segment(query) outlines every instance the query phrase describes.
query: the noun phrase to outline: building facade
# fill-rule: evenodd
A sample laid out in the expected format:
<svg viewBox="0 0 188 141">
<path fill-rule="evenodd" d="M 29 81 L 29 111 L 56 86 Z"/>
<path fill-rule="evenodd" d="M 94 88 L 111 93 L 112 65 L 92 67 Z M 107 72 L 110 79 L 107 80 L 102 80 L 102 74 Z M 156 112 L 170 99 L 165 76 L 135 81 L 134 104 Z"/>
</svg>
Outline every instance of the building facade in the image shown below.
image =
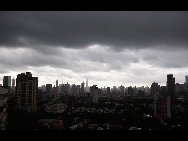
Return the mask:
<svg viewBox="0 0 188 141">
<path fill-rule="evenodd" d="M 52 95 L 52 84 L 46 84 L 46 94 L 50 96 Z"/>
<path fill-rule="evenodd" d="M 170 96 L 172 101 L 173 100 L 176 98 L 175 95 L 175 77 L 173 77 L 173 74 L 168 74 L 167 77 L 166 88 L 167 92 L 167 96 Z"/>
<path fill-rule="evenodd" d="M 159 83 L 154 83 L 156 82 L 152 83 L 151 88 L 151 97 L 154 98 L 154 94 L 157 92 L 160 92 L 160 85 L 157 84 Z"/>
<path fill-rule="evenodd" d="M 154 96 L 154 115 L 157 119 L 162 120 L 167 118 L 171 118 L 171 97 L 169 96 L 160 96 L 159 93 L 155 93 Z"/>
<path fill-rule="evenodd" d="M 111 95 L 110 94 L 110 87 L 107 87 L 107 96 Z"/>
<path fill-rule="evenodd" d="M 130 86 L 129 88 L 128 86 L 128 95 L 133 96 L 134 89 Z"/>
<path fill-rule="evenodd" d="M 37 102 L 36 98 L 38 94 L 38 77 L 32 77 L 32 76 L 31 72 L 26 72 L 26 74 L 24 73 L 18 74 L 16 80 L 16 97 L 17 105 L 20 110 L 25 110 L 29 112 L 36 111 L 37 109 Z"/>
<path fill-rule="evenodd" d="M 6 124 L 7 115 L 6 110 L 8 107 L 7 103 L 8 99 L 8 88 L 3 86 L 0 86 L 0 130 L 5 130 Z"/>
<path fill-rule="evenodd" d="M 4 76 L 3 79 L 3 86 L 7 86 L 11 87 L 11 76 Z"/>
<path fill-rule="evenodd" d="M 82 84 L 81 82 L 81 93 L 84 93 L 84 80 Z"/>
<path fill-rule="evenodd" d="M 98 103 L 99 94 L 97 93 L 99 93 L 97 85 L 94 85 L 90 87 L 90 94 L 92 98 L 92 100 L 94 103 Z"/>
</svg>

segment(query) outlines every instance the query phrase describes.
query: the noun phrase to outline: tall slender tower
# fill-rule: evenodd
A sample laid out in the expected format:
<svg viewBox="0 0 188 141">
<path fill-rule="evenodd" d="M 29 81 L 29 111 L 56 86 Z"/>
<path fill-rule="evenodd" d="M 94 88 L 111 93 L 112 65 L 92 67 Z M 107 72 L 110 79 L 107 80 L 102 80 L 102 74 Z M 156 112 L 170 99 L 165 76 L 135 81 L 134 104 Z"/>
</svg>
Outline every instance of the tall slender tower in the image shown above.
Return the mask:
<svg viewBox="0 0 188 141">
<path fill-rule="evenodd" d="M 15 86 L 15 80 L 13 76 L 12 83 L 12 88 L 16 87 Z"/>
<path fill-rule="evenodd" d="M 88 79 L 86 79 L 86 89 L 87 93 L 89 90 L 88 83 Z"/>
<path fill-rule="evenodd" d="M 82 84 L 81 82 L 81 93 L 84 93 L 84 80 Z"/>
<path fill-rule="evenodd" d="M 86 79 L 86 88 L 88 88 L 88 79 Z"/>
<path fill-rule="evenodd" d="M 58 78 L 56 81 L 56 87 L 58 87 Z"/>
<path fill-rule="evenodd" d="M 173 74 L 168 74 L 167 77 L 166 88 L 167 92 L 167 96 L 170 96 L 172 100 L 175 99 L 175 77 L 173 77 Z"/>
</svg>

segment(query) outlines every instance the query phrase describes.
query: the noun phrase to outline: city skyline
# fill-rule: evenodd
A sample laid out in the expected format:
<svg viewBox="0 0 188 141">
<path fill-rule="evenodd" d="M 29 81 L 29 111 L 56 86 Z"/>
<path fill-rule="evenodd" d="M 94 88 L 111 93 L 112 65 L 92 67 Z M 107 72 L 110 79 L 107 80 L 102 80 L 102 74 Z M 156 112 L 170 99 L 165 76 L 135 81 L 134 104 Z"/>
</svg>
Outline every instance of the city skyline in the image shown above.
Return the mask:
<svg viewBox="0 0 188 141">
<path fill-rule="evenodd" d="M 99 88 L 104 86 L 112 88 L 114 86 L 123 86 L 127 87 L 132 86 L 150 86 L 154 81 L 161 86 L 166 86 L 166 76 L 171 73 L 176 78 L 175 83 L 184 83 L 186 74 L 188 76 L 187 47 L 188 27 L 187 20 L 188 12 L 176 11 L 99 11 L 78 11 L 54 12 L 48 11 L 42 12 L 8 11 L 0 12 L 1 17 L 0 22 L 1 27 L 0 32 L 3 35 L 0 41 L 1 56 L 0 61 L 0 80 L 3 85 L 3 76 L 10 76 L 16 78 L 18 73 L 31 72 L 33 76 L 39 78 L 38 86 L 49 84 L 56 85 L 57 78 L 59 84 L 66 83 L 79 85 L 88 78 L 88 85 L 92 87 L 95 83 Z"/>
<path fill-rule="evenodd" d="M 144 86 L 145 85 L 140 86 L 136 85 L 129 86 L 125 86 L 121 84 L 122 85 L 115 85 L 115 84 L 112 86 L 105 86 L 105 84 L 102 88 L 102 86 L 98 86 L 95 82 L 95 84 L 88 85 L 88 80 L 87 78 L 86 81 L 86 86 L 84 82 L 84 81 L 80 84 L 72 83 L 72 84 L 68 82 L 65 83 L 64 81 L 64 84 L 63 81 L 58 85 L 57 86 L 58 82 L 58 78 L 53 86 L 53 84 L 54 83 L 47 83 L 40 85 L 38 83 L 38 87 L 42 87 L 43 85 L 47 86 L 45 85 L 51 85 L 51 87 L 54 86 L 56 87 L 62 85 L 62 83 L 65 85 L 68 84 L 72 87 L 72 85 L 80 85 L 80 89 L 82 85 L 83 82 L 84 86 L 84 90 L 85 89 L 84 91 L 89 91 L 87 89 L 87 85 L 88 87 L 89 88 L 95 85 L 100 88 L 107 90 L 107 87 L 110 87 L 110 89 L 113 89 L 113 87 L 117 87 L 115 88 L 123 86 L 125 88 L 127 88 L 131 86 L 131 87 L 135 87 L 136 86 L 137 88 L 140 87 L 140 88 L 142 87 L 146 88 L 147 86 L 152 89 L 152 85 L 155 84 L 157 84 L 157 85 L 159 84 L 154 81 L 154 83 L 152 81 L 151 84 Z M 184 75 L 184 80 L 186 80 L 182 83 L 178 82 L 177 83 L 174 76 L 173 79 L 174 77 L 174 81 L 175 83 L 173 84 L 181 84 L 185 85 L 183 84 L 187 85 L 187 77 L 188 75 L 186 75 L 185 77 Z M 10 81 L 9 83 L 12 83 L 12 84 L 11 88 L 14 84 L 15 87 L 16 85 L 15 81 L 17 79 L 13 77 L 12 81 L 10 78 Z M 159 87 L 163 86 L 167 86 L 167 82 L 165 82 L 165 85 L 159 85 Z M 172 75 L 173 77 L 173 74 L 167 74 L 167 78 Z M 11 79 L 12 76 L 4 76 L 3 78 L 4 80 L 4 77 L 10 77 Z M 3 80 L 2 84 L 0 83 L 3 86 L 4 86 L 4 82 Z M 31 73 L 33 72 L 29 72 L 27 73 Z M 14 81 L 13 83 L 13 80 L 13 79 L 15 80 Z M 35 77 L 39 78 L 36 76 L 35 76 Z"/>
</svg>

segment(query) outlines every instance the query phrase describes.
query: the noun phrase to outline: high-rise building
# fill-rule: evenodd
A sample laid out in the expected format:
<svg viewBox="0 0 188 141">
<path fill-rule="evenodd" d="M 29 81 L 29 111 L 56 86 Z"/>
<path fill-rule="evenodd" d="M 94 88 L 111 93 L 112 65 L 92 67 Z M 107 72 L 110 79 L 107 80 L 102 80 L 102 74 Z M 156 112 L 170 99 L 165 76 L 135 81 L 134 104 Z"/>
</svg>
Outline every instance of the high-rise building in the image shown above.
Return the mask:
<svg viewBox="0 0 188 141">
<path fill-rule="evenodd" d="M 157 119 L 162 120 L 167 118 L 171 118 L 171 106 L 170 102 L 171 104 L 170 96 L 160 96 L 158 92 L 154 94 L 154 115 Z"/>
<path fill-rule="evenodd" d="M 80 85 L 77 85 L 76 89 L 76 93 L 80 94 Z"/>
<path fill-rule="evenodd" d="M 117 91 L 117 90 L 116 86 L 113 86 L 113 93 L 116 93 Z"/>
<path fill-rule="evenodd" d="M 76 87 L 78 87 L 74 84 L 72 84 L 72 94 L 75 95 L 76 95 Z"/>
<path fill-rule="evenodd" d="M 3 79 L 3 86 L 7 87 L 8 89 L 8 94 L 10 94 L 11 88 L 11 76 L 4 76 Z"/>
<path fill-rule="evenodd" d="M 166 96 L 167 94 L 166 90 L 166 86 L 161 86 L 160 91 L 161 96 Z"/>
<path fill-rule="evenodd" d="M 56 81 L 56 87 L 58 87 L 58 78 Z"/>
<path fill-rule="evenodd" d="M 132 96 L 134 91 L 134 88 L 133 90 L 131 86 L 129 87 L 128 88 L 128 95 Z"/>
<path fill-rule="evenodd" d="M 188 75 L 186 75 L 185 78 L 185 83 L 188 84 Z"/>
<path fill-rule="evenodd" d="M 13 76 L 12 83 L 12 88 L 16 87 L 15 86 L 15 80 Z"/>
<path fill-rule="evenodd" d="M 53 92 L 54 97 L 55 96 L 58 94 L 59 94 L 59 86 L 55 87 L 55 84 L 52 90 Z"/>
<path fill-rule="evenodd" d="M 138 90 L 138 97 L 140 98 L 144 98 L 145 96 L 145 92 L 141 90 Z"/>
<path fill-rule="evenodd" d="M 107 96 L 111 95 L 110 94 L 110 87 L 107 87 Z"/>
<path fill-rule="evenodd" d="M 12 86 L 11 90 L 12 88 L 12 93 L 16 92 L 15 91 L 15 80 L 13 76 L 12 82 Z"/>
<path fill-rule="evenodd" d="M 70 83 L 69 85 L 67 81 L 67 84 L 63 85 L 65 86 L 65 92 L 64 90 L 65 94 L 68 94 L 66 95 L 70 94 Z"/>
<path fill-rule="evenodd" d="M 94 103 L 98 103 L 99 92 L 98 89 L 97 85 L 94 85 L 90 87 L 90 94 L 92 98 L 92 100 Z"/>
<path fill-rule="evenodd" d="M 188 89 L 188 75 L 186 75 L 185 78 L 185 89 Z"/>
<path fill-rule="evenodd" d="M 66 94 L 66 95 L 70 94 L 70 83 L 69 85 L 67 81 L 67 84 L 62 84 L 61 88 L 61 92 L 62 94 Z"/>
<path fill-rule="evenodd" d="M 4 76 L 3 79 L 3 86 L 7 86 L 11 87 L 11 76 Z"/>
<path fill-rule="evenodd" d="M 151 97 L 154 98 L 154 94 L 157 92 L 160 92 L 160 85 L 157 84 L 159 83 L 155 83 L 155 80 L 153 84 L 152 82 L 151 89 Z"/>
<path fill-rule="evenodd" d="M 84 80 L 82 84 L 81 82 L 81 93 L 84 93 Z"/>
<path fill-rule="evenodd" d="M 31 72 L 26 72 L 26 74 L 24 73 L 18 74 L 16 80 L 16 97 L 18 108 L 21 110 L 25 110 L 29 112 L 36 111 L 37 109 L 37 102 L 36 98 L 38 93 L 38 77 L 32 77 L 32 76 Z"/>
<path fill-rule="evenodd" d="M 121 85 L 120 88 L 120 93 L 124 93 L 124 86 Z"/>
<path fill-rule="evenodd" d="M 1 120 L 0 130 L 5 130 L 6 124 L 7 114 L 6 110 L 8 107 L 7 103 L 8 99 L 8 88 L 5 86 L 0 86 L 0 122 Z"/>
<path fill-rule="evenodd" d="M 170 96 L 172 101 L 173 100 L 176 98 L 175 95 L 175 77 L 173 77 L 173 74 L 168 74 L 167 77 L 166 88 L 167 92 L 167 96 Z"/>
<path fill-rule="evenodd" d="M 90 91 L 89 90 L 88 83 L 88 79 L 86 79 L 86 92 Z"/>
<path fill-rule="evenodd" d="M 46 94 L 49 96 L 53 95 L 52 94 L 52 84 L 46 84 Z"/>
</svg>

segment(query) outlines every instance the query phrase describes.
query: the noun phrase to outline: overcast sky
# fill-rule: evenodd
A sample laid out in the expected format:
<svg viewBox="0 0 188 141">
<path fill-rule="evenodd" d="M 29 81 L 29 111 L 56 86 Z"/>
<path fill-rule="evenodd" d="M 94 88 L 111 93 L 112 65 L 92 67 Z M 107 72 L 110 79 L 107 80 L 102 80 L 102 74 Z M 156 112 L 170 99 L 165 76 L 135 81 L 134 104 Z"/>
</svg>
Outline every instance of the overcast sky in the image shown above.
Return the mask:
<svg viewBox="0 0 188 141">
<path fill-rule="evenodd" d="M 3 85 L 3 76 L 10 76 L 16 78 L 18 74 L 30 71 L 34 77 L 38 77 L 39 81 L 39 86 L 47 84 L 55 85 L 56 78 L 61 83 L 67 83 L 79 85 L 88 78 L 89 86 L 96 84 L 100 87 L 110 87 L 122 85 L 126 87 L 131 86 L 150 86 L 154 81 L 163 86 L 166 85 L 167 78 L 167 74 L 173 74 L 175 78 L 176 83 L 184 83 L 185 75 L 188 75 L 188 12 L 174 11 L 135 11 L 86 11 L 46 12 L 36 12 L 32 11 L 28 12 L 22 11 L 9 12 L 4 11 L 0 13 L 0 81 Z"/>
</svg>

